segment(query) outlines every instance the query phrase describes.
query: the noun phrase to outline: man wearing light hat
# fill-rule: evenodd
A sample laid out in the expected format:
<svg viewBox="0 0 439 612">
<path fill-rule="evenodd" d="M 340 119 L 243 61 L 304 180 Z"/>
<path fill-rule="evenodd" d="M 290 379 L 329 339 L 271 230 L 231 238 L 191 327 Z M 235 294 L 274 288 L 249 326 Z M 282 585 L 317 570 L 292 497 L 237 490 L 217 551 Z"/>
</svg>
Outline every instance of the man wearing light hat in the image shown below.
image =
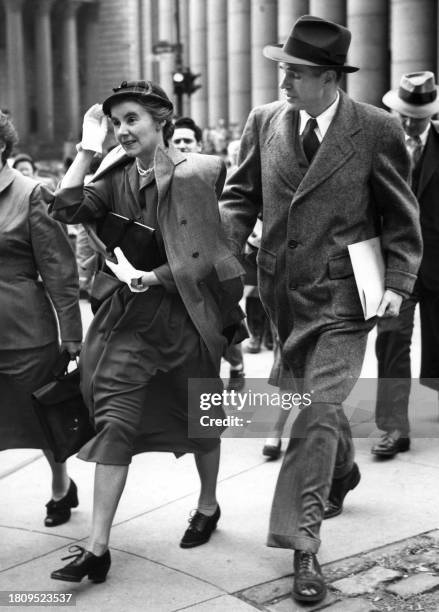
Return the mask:
<svg viewBox="0 0 439 612">
<path fill-rule="evenodd" d="M 381 234 L 386 261 L 385 290 L 377 313 L 381 316 L 397 316 L 402 299 L 412 292 L 421 255 L 421 241 L 416 200 L 408 186 L 409 161 L 400 122 L 381 109 L 352 101 L 338 86 L 343 74 L 358 70 L 345 62 L 352 34 L 345 27 L 305 14 L 294 25 L 285 45 L 270 45 L 264 48 L 264 56 L 279 63 L 284 75 L 281 85 L 287 100 L 254 108 L 249 117 L 242 137 L 237 170 L 230 176 L 222 197 L 221 215 L 232 248 L 238 255 L 260 212 L 265 223 L 258 258 L 260 298 L 277 328 L 281 344 L 282 366 L 278 382 L 281 390 L 296 385 L 298 392 L 311 394 L 311 405 L 304 404 L 294 423 L 274 495 L 267 545 L 295 550 L 293 598 L 306 602 L 321 601 L 327 589 L 316 557 L 320 544 L 321 520 L 341 513 L 345 495 L 359 483 L 360 473 L 354 458 L 351 430 L 341 405 L 352 389 L 360 373 L 368 334 L 376 320 L 364 320 L 347 246 Z"/>
<path fill-rule="evenodd" d="M 376 348 L 379 381 L 377 390 L 376 419 L 377 427 L 385 432 L 371 452 L 378 457 L 392 458 L 399 452 L 408 451 L 410 446 L 408 410 L 411 376 L 410 349 L 416 302 L 420 303 L 422 348 L 420 381 L 439 391 L 439 183 L 439 123 L 432 120 L 432 116 L 439 112 L 439 96 L 433 73 L 424 71 L 406 74 L 401 79 L 399 88 L 385 93 L 383 103 L 398 114 L 405 132 L 406 145 L 411 161 L 410 185 L 419 202 L 421 228 L 424 244 L 424 251 L 416 285 L 413 294 L 403 302 L 400 314 L 396 320 L 379 320 Z"/>
</svg>

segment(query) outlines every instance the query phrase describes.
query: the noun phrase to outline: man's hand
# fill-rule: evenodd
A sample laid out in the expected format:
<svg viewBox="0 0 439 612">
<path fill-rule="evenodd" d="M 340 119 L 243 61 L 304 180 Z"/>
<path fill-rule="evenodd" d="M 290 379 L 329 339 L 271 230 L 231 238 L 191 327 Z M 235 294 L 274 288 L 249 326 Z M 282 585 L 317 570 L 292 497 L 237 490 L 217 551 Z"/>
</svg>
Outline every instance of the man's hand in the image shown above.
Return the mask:
<svg viewBox="0 0 439 612">
<path fill-rule="evenodd" d="M 72 360 L 73 359 L 80 354 L 81 349 L 82 345 L 82 342 L 78 341 L 62 341 L 60 349 L 60 352 L 68 352 Z"/>
<path fill-rule="evenodd" d="M 403 300 L 402 296 L 395 292 L 389 289 L 386 289 L 377 311 L 377 316 L 385 318 L 396 317 L 399 315 L 400 308 Z"/>
<path fill-rule="evenodd" d="M 114 252 L 117 259 L 117 263 L 115 263 L 110 260 L 106 259 L 106 264 L 113 272 L 118 279 L 127 284 L 132 292 L 141 292 L 146 291 L 149 287 L 138 289 L 135 284 L 133 286 L 132 281 L 141 277 L 145 277 L 149 273 L 137 269 L 128 261 L 120 247 L 115 247 Z"/>
<path fill-rule="evenodd" d="M 84 151 L 91 151 L 102 154 L 102 146 L 106 136 L 108 124 L 107 119 L 102 110 L 102 105 L 98 104 L 95 104 L 88 109 L 84 116 L 82 130 L 82 137 L 81 146 Z"/>
</svg>

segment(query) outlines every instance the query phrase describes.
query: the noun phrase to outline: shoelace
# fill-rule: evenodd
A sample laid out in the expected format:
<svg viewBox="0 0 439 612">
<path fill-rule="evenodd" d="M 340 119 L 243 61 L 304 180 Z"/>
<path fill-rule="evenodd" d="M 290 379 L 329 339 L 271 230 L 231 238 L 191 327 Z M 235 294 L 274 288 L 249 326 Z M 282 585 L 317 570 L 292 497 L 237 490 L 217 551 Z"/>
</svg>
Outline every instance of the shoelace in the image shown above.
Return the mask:
<svg viewBox="0 0 439 612">
<path fill-rule="evenodd" d="M 314 568 L 313 557 L 312 553 L 307 552 L 303 552 L 300 558 L 299 568 L 300 572 L 312 573 L 314 572 Z"/>
<path fill-rule="evenodd" d="M 75 554 L 73 554 L 62 558 L 62 560 L 66 560 L 74 558 L 76 559 L 80 557 L 83 553 L 85 548 L 75 545 L 68 547 L 68 551 Z"/>
<path fill-rule="evenodd" d="M 197 510 L 192 510 L 189 517 L 188 521 L 190 528 L 196 531 L 199 531 L 200 523 L 205 517 L 205 515 L 204 515 Z"/>
</svg>

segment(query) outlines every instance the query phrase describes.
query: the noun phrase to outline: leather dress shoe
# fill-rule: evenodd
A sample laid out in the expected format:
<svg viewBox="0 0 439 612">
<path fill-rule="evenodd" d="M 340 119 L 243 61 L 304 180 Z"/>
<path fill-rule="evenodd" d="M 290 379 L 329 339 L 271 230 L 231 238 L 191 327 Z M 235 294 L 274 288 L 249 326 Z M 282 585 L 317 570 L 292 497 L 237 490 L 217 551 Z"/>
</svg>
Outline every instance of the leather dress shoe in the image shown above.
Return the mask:
<svg viewBox="0 0 439 612">
<path fill-rule="evenodd" d="M 70 519 L 71 513 L 71 508 L 77 507 L 79 503 L 77 493 L 77 488 L 75 482 L 70 478 L 70 486 L 65 496 L 61 499 L 57 501 L 52 499 L 46 504 L 47 514 L 44 521 L 45 527 L 53 527 L 65 523 Z"/>
<path fill-rule="evenodd" d="M 103 555 L 97 556 L 81 547 L 75 545 L 67 549 L 74 554 L 62 558 L 62 560 L 75 559 L 65 566 L 51 573 L 52 579 L 74 582 L 80 582 L 84 576 L 88 575 L 89 580 L 96 583 L 104 582 L 111 565 L 111 555 L 108 549 Z"/>
<path fill-rule="evenodd" d="M 227 391 L 241 391 L 245 386 L 245 373 L 243 369 L 238 370 L 234 370 L 230 369 L 228 386 L 227 387 Z"/>
<path fill-rule="evenodd" d="M 262 452 L 263 456 L 267 457 L 273 460 L 274 460 L 278 459 L 281 453 L 281 440 L 279 439 L 276 445 L 270 444 L 264 444 Z"/>
<path fill-rule="evenodd" d="M 334 479 L 332 483 L 331 488 L 325 508 L 324 513 L 324 519 L 332 518 L 342 513 L 343 506 L 343 502 L 348 492 L 356 487 L 360 481 L 361 475 L 357 464 L 355 462 L 350 472 L 342 478 Z"/>
<path fill-rule="evenodd" d="M 386 432 L 381 438 L 377 444 L 372 447 L 371 453 L 378 457 L 391 458 L 400 452 L 407 452 L 410 448 L 410 440 L 407 436 L 403 436 L 399 431 L 394 431 L 392 432 Z"/>
<path fill-rule="evenodd" d="M 212 516 L 207 516 L 201 513 L 197 510 L 193 516 L 189 520 L 189 528 L 186 530 L 180 543 L 180 548 L 190 548 L 198 546 L 208 542 L 212 533 L 216 527 L 221 514 L 219 504 L 215 512 Z"/>
<path fill-rule="evenodd" d="M 327 590 L 325 582 L 317 558 L 315 554 L 307 551 L 296 550 L 294 556 L 294 583 L 292 593 L 293 598 L 302 602 L 319 602 L 326 596 Z"/>
</svg>

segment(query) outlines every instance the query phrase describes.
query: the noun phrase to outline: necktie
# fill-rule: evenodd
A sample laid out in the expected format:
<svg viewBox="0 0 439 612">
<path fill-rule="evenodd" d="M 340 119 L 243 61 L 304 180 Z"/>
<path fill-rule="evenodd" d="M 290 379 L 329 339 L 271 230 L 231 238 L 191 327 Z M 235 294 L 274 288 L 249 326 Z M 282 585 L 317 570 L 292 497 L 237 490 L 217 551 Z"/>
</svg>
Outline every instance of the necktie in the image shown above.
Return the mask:
<svg viewBox="0 0 439 612">
<path fill-rule="evenodd" d="M 304 131 L 302 135 L 302 143 L 304 151 L 309 163 L 311 162 L 319 147 L 320 143 L 315 131 L 318 126 L 316 119 L 311 117 L 308 120 Z"/>
<path fill-rule="evenodd" d="M 419 135 L 418 136 L 410 137 L 408 138 L 406 143 L 407 147 L 411 160 L 411 165 L 413 171 L 415 169 L 422 155 L 423 148 L 421 139 Z"/>
</svg>

